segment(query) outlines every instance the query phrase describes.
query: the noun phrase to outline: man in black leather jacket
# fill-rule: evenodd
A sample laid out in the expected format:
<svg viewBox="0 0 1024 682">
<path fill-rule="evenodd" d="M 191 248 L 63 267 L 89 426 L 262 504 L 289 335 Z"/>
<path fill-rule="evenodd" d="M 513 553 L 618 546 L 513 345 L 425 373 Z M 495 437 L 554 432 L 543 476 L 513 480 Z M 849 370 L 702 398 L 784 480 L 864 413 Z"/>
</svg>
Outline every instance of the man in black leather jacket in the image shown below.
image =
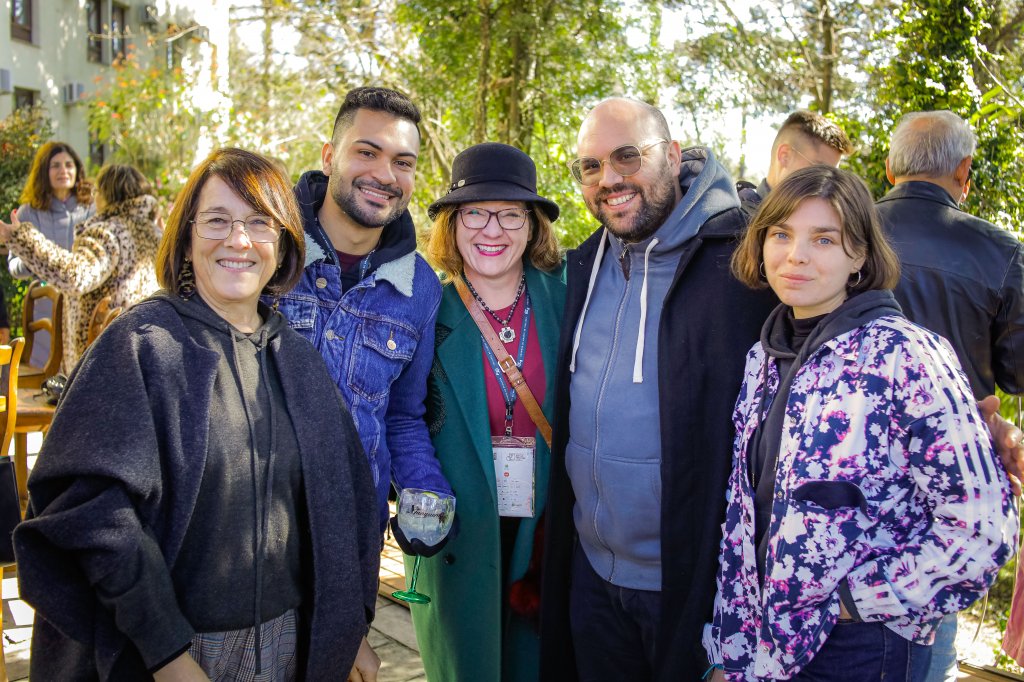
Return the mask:
<svg viewBox="0 0 1024 682">
<path fill-rule="evenodd" d="M 947 338 L 954 349 L 978 399 L 994 394 L 996 385 L 1009 394 L 1024 393 L 1024 257 L 1021 243 L 1009 232 L 959 209 L 958 204 L 966 198 L 976 139 L 968 124 L 950 111 L 907 113 L 894 130 L 886 163 L 887 178 L 895 187 L 877 203 L 887 234 L 901 261 L 902 277 L 894 293 L 909 319 Z M 943 679 L 955 662 L 954 638 L 956 621 L 954 614 L 945 619 L 937 634 L 928 681 Z"/>
</svg>

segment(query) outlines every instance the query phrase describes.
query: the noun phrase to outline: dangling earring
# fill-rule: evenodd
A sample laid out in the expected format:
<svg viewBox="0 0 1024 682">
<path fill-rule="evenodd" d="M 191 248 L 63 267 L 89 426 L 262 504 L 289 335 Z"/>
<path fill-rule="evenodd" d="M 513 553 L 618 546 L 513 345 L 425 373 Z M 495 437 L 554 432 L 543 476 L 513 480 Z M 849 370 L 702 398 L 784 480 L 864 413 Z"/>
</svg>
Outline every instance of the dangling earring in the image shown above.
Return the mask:
<svg viewBox="0 0 1024 682">
<path fill-rule="evenodd" d="M 195 277 L 191 262 L 188 258 L 185 258 L 179 271 L 176 283 L 179 297 L 187 302 L 196 292 L 195 282 Z"/>
<path fill-rule="evenodd" d="M 767 276 L 765 270 L 765 264 L 762 260 L 759 265 L 759 272 L 763 280 L 767 281 Z"/>
<path fill-rule="evenodd" d="M 862 274 L 860 270 L 856 271 L 857 278 L 856 282 L 847 285 L 851 288 L 855 288 L 860 285 L 860 284 L 862 280 Z"/>
</svg>

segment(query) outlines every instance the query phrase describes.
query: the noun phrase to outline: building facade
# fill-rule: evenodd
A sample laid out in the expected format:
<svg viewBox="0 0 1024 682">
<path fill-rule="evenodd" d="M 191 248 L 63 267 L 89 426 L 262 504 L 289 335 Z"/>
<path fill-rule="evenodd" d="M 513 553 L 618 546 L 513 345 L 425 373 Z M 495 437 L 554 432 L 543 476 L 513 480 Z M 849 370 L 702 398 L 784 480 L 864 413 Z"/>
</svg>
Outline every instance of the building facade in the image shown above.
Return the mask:
<svg viewBox="0 0 1024 682">
<path fill-rule="evenodd" d="M 129 49 L 155 68 L 187 68 L 195 73 L 197 86 L 191 94 L 194 103 L 206 111 L 227 110 L 230 101 L 221 93 L 227 92 L 230 0 L 4 0 L 5 11 L 0 16 L 0 119 L 22 106 L 43 105 L 55 124 L 55 137 L 70 144 L 95 167 L 101 165 L 111 152 L 89 135 L 86 100 L 111 73 L 111 65 Z M 212 130 L 196 154 L 206 154 L 218 131 Z"/>
</svg>

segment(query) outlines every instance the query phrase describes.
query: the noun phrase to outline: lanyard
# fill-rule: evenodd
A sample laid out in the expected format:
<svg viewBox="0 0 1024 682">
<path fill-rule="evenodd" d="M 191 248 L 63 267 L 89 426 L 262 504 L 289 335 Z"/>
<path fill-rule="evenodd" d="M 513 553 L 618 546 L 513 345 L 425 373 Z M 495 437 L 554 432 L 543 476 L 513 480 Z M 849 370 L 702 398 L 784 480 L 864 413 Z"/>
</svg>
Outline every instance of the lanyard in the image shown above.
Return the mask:
<svg viewBox="0 0 1024 682">
<path fill-rule="evenodd" d="M 514 389 L 506 383 L 504 374 L 493 352 L 486 341 L 482 339 L 482 344 L 490 367 L 495 376 L 504 399 L 506 408 L 505 421 L 505 436 L 512 436 L 513 413 L 515 402 L 517 397 Z M 525 297 L 522 325 L 519 338 L 520 338 L 517 354 L 515 362 L 518 368 L 522 369 L 525 358 L 531 309 L 529 292 Z"/>
</svg>

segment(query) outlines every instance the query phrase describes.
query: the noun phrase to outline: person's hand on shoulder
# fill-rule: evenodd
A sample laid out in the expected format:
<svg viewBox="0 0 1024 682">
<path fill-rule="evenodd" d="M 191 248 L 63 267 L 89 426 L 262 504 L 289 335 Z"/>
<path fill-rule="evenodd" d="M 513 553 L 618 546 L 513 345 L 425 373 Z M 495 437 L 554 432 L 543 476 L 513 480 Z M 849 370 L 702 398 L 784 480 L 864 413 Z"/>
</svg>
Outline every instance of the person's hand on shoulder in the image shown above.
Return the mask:
<svg viewBox="0 0 1024 682">
<path fill-rule="evenodd" d="M 1021 482 L 1024 478 L 1024 433 L 1010 422 L 999 415 L 1000 402 L 998 397 L 993 395 L 987 397 L 978 403 L 979 410 L 990 431 L 998 455 L 1008 475 L 1013 493 L 1019 497 L 1022 493 L 1022 486 Z"/>
</svg>

